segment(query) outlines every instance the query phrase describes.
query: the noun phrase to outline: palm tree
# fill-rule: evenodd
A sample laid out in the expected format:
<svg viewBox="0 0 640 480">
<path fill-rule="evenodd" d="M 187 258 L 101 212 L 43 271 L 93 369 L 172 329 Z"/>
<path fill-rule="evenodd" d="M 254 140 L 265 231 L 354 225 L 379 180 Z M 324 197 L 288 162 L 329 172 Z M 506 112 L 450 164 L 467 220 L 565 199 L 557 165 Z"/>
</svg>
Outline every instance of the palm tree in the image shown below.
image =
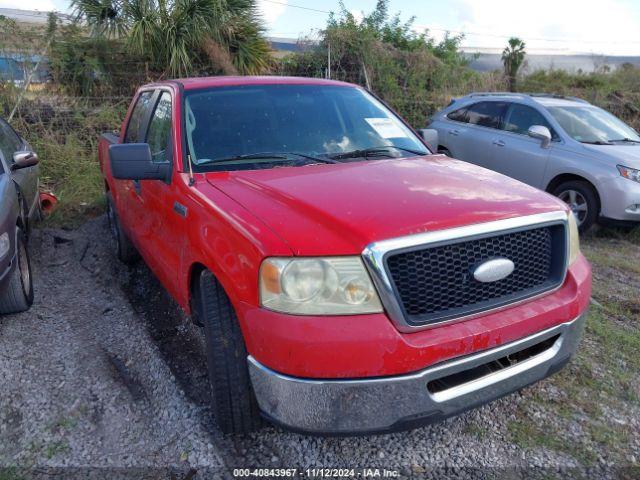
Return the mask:
<svg viewBox="0 0 640 480">
<path fill-rule="evenodd" d="M 172 76 L 183 76 L 197 73 L 201 68 L 211 64 L 226 74 L 256 74 L 269 69 L 269 47 L 263 36 L 263 28 L 256 11 L 255 0 L 71 0 L 77 17 L 86 21 L 94 34 L 114 38 L 123 38 L 133 53 L 147 56 L 157 68 Z"/>
<path fill-rule="evenodd" d="M 512 92 L 516 91 L 516 84 L 518 72 L 523 63 L 526 54 L 525 49 L 525 43 L 518 38 L 513 37 L 508 40 L 508 46 L 502 51 L 502 60 L 506 77 L 508 81 L 509 89 Z"/>
</svg>

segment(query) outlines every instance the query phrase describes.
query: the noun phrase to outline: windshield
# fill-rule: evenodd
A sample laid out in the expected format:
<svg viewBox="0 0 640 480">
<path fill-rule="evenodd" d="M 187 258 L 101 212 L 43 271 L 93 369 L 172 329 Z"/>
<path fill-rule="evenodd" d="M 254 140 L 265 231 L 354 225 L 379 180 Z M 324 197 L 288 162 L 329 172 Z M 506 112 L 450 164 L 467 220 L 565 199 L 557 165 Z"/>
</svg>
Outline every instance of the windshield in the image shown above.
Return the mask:
<svg viewBox="0 0 640 480">
<path fill-rule="evenodd" d="M 640 142 L 640 138 L 637 133 L 633 129 L 617 118 L 604 110 L 596 107 L 574 106 L 567 106 L 563 107 L 547 107 L 550 113 L 566 132 L 569 136 L 578 141 L 584 143 L 610 143 L 618 141 L 627 141 Z"/>
<path fill-rule="evenodd" d="M 297 165 L 312 163 L 331 163 L 357 158 L 403 157 L 430 153 L 414 133 L 381 103 L 361 89 L 341 86 L 307 85 L 252 85 L 214 88 L 185 92 L 186 140 L 195 171 L 226 170 L 244 168 L 268 168 L 277 164 L 292 162 Z M 339 156 L 340 160 L 324 160 Z M 263 162 L 265 166 L 255 166 Z"/>
</svg>

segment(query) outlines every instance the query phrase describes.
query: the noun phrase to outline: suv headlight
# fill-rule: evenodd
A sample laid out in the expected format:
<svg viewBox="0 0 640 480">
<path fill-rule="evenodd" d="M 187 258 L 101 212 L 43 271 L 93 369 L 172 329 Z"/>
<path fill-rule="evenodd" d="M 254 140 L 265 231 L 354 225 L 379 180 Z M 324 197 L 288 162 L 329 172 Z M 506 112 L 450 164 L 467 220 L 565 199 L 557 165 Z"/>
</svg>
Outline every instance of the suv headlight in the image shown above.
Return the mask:
<svg viewBox="0 0 640 480">
<path fill-rule="evenodd" d="M 631 180 L 640 183 L 640 170 L 627 167 L 620 165 L 617 166 L 617 167 L 620 173 L 623 177 Z"/>
<path fill-rule="evenodd" d="M 0 259 L 3 259 L 8 253 L 10 249 L 10 241 L 9 236 L 7 232 L 6 232 L 1 235 L 0 236 Z"/>
<path fill-rule="evenodd" d="M 360 257 L 343 257 L 271 258 L 264 260 L 261 266 L 259 284 L 261 305 L 269 309 L 285 313 L 305 315 L 343 315 L 373 313 L 383 312 L 378 295 Z"/>
<path fill-rule="evenodd" d="M 569 241 L 569 265 L 575 262 L 580 252 L 579 232 L 576 219 L 574 214 L 571 210 L 568 213 Z"/>
</svg>

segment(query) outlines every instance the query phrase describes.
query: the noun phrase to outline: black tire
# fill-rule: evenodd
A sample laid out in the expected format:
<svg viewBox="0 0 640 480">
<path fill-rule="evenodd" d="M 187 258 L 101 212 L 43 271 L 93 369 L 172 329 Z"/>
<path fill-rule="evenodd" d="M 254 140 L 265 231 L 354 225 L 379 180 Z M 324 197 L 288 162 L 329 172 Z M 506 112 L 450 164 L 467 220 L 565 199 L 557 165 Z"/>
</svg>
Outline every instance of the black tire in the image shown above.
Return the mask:
<svg viewBox="0 0 640 480">
<path fill-rule="evenodd" d="M 210 271 L 203 271 L 199 278 L 195 302 L 199 319 L 204 325 L 207 361 L 211 394 L 211 405 L 218 425 L 222 432 L 229 434 L 245 434 L 259 429 L 262 423 L 257 403 L 250 380 L 245 343 L 233 306 L 224 291 Z"/>
<path fill-rule="evenodd" d="M 600 206 L 597 193 L 591 184 L 585 181 L 575 180 L 562 183 L 555 188 L 552 193 L 559 198 L 569 204 L 576 215 L 578 226 L 581 233 L 587 232 L 594 226 L 598 219 L 600 212 Z"/>
<path fill-rule="evenodd" d="M 16 246 L 17 258 L 17 264 L 12 273 L 8 283 L 4 289 L 0 292 L 0 314 L 7 314 L 23 312 L 29 309 L 33 303 L 34 297 L 33 278 L 27 244 L 26 238 L 23 232 L 18 227 L 17 237 L 18 241 Z"/>
<path fill-rule="evenodd" d="M 452 154 L 451 153 L 447 148 L 443 147 L 439 147 L 437 153 L 445 155 L 449 157 L 453 158 Z"/>
<path fill-rule="evenodd" d="M 138 260 L 139 256 L 137 251 L 122 228 L 116 211 L 114 207 L 113 199 L 111 193 L 107 191 L 106 195 L 107 201 L 107 215 L 110 229 L 114 243 L 114 248 L 116 256 L 122 263 L 129 265 L 133 264 Z"/>
</svg>

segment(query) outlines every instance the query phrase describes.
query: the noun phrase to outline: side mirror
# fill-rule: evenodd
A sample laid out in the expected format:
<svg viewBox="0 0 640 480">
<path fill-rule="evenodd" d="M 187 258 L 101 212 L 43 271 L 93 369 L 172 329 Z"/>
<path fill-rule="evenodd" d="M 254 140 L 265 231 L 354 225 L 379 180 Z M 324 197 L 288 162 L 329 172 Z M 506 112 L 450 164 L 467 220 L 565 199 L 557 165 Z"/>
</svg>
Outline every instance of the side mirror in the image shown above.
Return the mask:
<svg viewBox="0 0 640 480">
<path fill-rule="evenodd" d="M 423 139 L 435 150 L 437 150 L 439 143 L 438 131 L 434 129 L 421 129 L 417 131 Z"/>
<path fill-rule="evenodd" d="M 19 151 L 14 153 L 13 158 L 14 163 L 10 167 L 12 171 L 18 170 L 31 167 L 37 165 L 39 161 L 38 155 L 34 152 L 25 150 L 26 151 Z"/>
<path fill-rule="evenodd" d="M 167 162 L 158 163 L 153 161 L 149 145 L 145 143 L 127 143 L 125 144 L 114 144 L 109 146 L 109 154 L 111 173 L 115 179 L 128 180 L 161 180 L 166 182 L 170 180 L 171 172 L 171 164 Z"/>
<path fill-rule="evenodd" d="M 528 135 L 533 138 L 537 139 L 541 141 L 541 148 L 548 148 L 550 144 L 552 137 L 550 132 L 548 128 L 544 126 L 538 125 L 532 125 L 528 131 Z"/>
</svg>

